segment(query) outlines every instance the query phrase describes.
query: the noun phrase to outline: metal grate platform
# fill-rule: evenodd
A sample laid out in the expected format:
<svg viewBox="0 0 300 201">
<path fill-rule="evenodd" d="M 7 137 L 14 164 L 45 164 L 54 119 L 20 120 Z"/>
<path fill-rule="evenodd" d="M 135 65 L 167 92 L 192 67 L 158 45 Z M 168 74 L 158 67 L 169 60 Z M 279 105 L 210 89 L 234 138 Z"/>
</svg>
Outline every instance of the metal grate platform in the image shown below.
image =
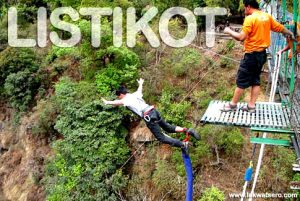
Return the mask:
<svg viewBox="0 0 300 201">
<path fill-rule="evenodd" d="M 256 104 L 256 109 L 255 113 L 251 113 L 243 111 L 239 109 L 248 103 L 238 103 L 238 109 L 234 112 L 222 112 L 221 110 L 224 104 L 229 103 L 225 101 L 212 100 L 210 103 L 206 111 L 201 120 L 201 123 L 206 123 L 237 126 L 246 127 L 256 127 L 271 128 L 286 129 L 290 129 L 290 122 L 287 108 L 280 103 L 258 102 Z"/>
</svg>

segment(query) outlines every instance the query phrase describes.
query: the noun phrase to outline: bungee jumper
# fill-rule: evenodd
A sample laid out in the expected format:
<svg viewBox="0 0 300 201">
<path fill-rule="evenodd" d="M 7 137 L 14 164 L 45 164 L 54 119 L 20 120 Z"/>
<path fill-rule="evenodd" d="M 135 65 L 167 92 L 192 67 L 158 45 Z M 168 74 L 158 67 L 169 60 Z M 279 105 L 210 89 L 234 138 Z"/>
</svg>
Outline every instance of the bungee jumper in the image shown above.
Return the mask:
<svg viewBox="0 0 300 201">
<path fill-rule="evenodd" d="M 267 59 L 267 55 L 266 50 L 270 45 L 270 35 L 271 31 L 278 32 L 285 34 L 292 38 L 294 41 L 294 37 L 293 33 L 286 28 L 281 24 L 275 20 L 272 16 L 260 10 L 259 9 L 259 5 L 256 0 L 243 0 L 244 6 L 244 10 L 246 17 L 244 21 L 242 29 L 239 33 L 232 30 L 228 27 L 224 28 L 224 33 L 228 34 L 238 41 L 244 41 L 244 49 L 245 53 L 237 73 L 236 83 L 237 87 L 236 88 L 232 99 L 230 103 L 225 104 L 221 111 L 224 112 L 237 111 L 237 104 L 241 96 L 245 89 L 251 87 L 251 95 L 249 103 L 240 109 L 247 112 L 254 113 L 255 111 L 255 103 L 258 97 L 260 90 L 260 76 L 262 68 L 265 63 Z"/>
<path fill-rule="evenodd" d="M 180 148 L 188 154 L 189 140 L 188 142 L 189 135 L 200 141 L 200 136 L 194 129 L 190 128 L 188 129 L 184 127 L 175 126 L 168 123 L 164 120 L 154 106 L 148 104 L 144 101 L 142 91 L 143 87 L 144 79 L 140 78 L 137 82 L 138 82 L 139 86 L 136 92 L 132 93 L 128 93 L 127 89 L 123 86 L 120 86 L 118 90 L 117 89 L 115 93 L 118 98 L 117 100 L 109 101 L 103 98 L 102 97 L 103 102 L 107 105 L 120 106 L 124 106 L 140 117 L 143 118 L 147 126 L 158 141 L 176 147 Z M 161 132 L 161 127 L 165 131 L 169 133 L 181 132 L 185 132 L 187 136 L 186 140 L 182 141 L 178 140 L 179 139 L 172 138 L 166 135 Z"/>
</svg>

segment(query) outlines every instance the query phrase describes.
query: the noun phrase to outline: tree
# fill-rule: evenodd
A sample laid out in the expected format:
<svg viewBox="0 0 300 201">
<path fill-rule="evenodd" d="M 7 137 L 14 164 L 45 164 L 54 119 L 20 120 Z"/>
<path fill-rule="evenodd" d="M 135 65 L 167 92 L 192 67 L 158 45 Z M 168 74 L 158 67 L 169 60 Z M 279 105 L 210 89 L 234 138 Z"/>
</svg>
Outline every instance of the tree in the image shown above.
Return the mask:
<svg viewBox="0 0 300 201">
<path fill-rule="evenodd" d="M 47 184 L 47 200 L 117 200 L 121 189 L 125 187 L 127 183 L 127 179 L 118 168 L 124 163 L 128 156 L 129 152 L 125 139 L 127 131 L 122 125 L 122 114 L 120 109 L 108 106 L 104 106 L 98 94 L 96 86 L 87 82 L 75 83 L 64 77 L 56 86 L 56 95 L 57 103 L 61 110 L 60 114 L 56 123 L 55 127 L 65 138 L 54 143 L 54 149 L 56 153 L 55 159 L 50 162 L 48 166 L 46 182 Z"/>
<path fill-rule="evenodd" d="M 100 93 L 105 94 L 109 93 L 117 88 L 122 84 L 132 85 L 136 83 L 136 79 L 138 75 L 138 68 L 140 64 L 139 57 L 133 52 L 125 47 L 121 48 L 117 48 L 112 46 L 105 50 L 101 50 L 97 53 L 97 57 L 103 60 L 103 64 L 104 66 L 96 76 L 96 83 Z"/>
<path fill-rule="evenodd" d="M 4 89 L 10 100 L 10 104 L 18 111 L 25 112 L 32 101 L 34 96 L 36 93 L 39 86 L 39 80 L 28 70 L 24 70 L 26 71 L 20 71 L 16 73 L 13 73 L 8 76 L 5 81 Z"/>
<path fill-rule="evenodd" d="M 6 78 L 12 73 L 16 73 L 20 71 L 23 71 L 27 70 L 30 72 L 36 72 L 38 69 L 37 59 L 32 49 L 26 48 L 13 48 L 9 47 L 4 50 L 4 51 L 0 52 L 0 88 L 4 83 Z"/>
</svg>

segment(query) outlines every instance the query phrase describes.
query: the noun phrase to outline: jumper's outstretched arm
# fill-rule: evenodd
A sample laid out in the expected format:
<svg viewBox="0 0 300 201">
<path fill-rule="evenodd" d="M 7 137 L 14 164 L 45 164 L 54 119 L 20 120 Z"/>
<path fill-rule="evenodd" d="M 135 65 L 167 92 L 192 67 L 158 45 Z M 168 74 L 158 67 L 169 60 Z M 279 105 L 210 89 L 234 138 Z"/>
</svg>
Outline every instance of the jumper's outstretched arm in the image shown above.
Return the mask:
<svg viewBox="0 0 300 201">
<path fill-rule="evenodd" d="M 144 81 L 144 79 L 140 78 L 140 79 L 136 81 L 139 83 L 139 87 L 138 87 L 137 91 L 142 94 L 143 85 Z"/>
<path fill-rule="evenodd" d="M 109 101 L 103 98 L 102 97 L 102 101 L 107 105 L 119 106 L 124 104 L 123 103 L 122 100 L 119 100 Z"/>
</svg>

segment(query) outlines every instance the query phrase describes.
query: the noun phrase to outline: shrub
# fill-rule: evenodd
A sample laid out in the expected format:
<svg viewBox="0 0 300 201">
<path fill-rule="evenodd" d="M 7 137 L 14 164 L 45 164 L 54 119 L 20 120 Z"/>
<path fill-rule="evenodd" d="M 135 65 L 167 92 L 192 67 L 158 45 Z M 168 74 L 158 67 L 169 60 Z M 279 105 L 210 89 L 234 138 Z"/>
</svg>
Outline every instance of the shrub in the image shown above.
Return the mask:
<svg viewBox="0 0 300 201">
<path fill-rule="evenodd" d="M 1 17 L 2 17 L 1 14 L 3 11 L 1 11 L 1 4 L 0 6 L 0 30 L 1 28 L 0 37 L 0 52 L 4 50 L 7 46 L 8 45 L 7 42 L 7 37 L 8 39 L 7 33 L 8 35 L 7 30 L 7 18 L 3 17 L 3 20 Z"/>
<path fill-rule="evenodd" d="M 231 68 L 235 66 L 233 62 L 233 61 L 230 60 L 226 58 L 222 57 L 220 63 L 220 67 L 223 68 Z"/>
<path fill-rule="evenodd" d="M 207 161 L 211 156 L 212 155 L 210 147 L 206 142 L 201 141 L 197 141 L 194 148 L 191 153 L 191 160 L 193 161 L 193 165 L 195 166 L 202 165 L 206 165 L 207 163 Z"/>
<path fill-rule="evenodd" d="M 293 180 L 291 181 L 300 182 L 300 173 L 296 173 L 293 177 Z M 298 200 L 300 196 L 300 191 L 298 190 L 294 190 L 290 193 L 296 194 L 297 198 Z M 294 199 L 294 198 L 290 198 L 286 200 L 293 201 Z"/>
<path fill-rule="evenodd" d="M 281 147 L 275 147 L 274 153 L 276 153 L 276 157 L 272 160 L 272 165 L 275 170 L 275 173 L 274 178 L 275 176 L 278 182 L 287 183 L 293 178 L 293 172 L 290 166 L 295 161 L 296 157 L 294 152 L 285 148 Z"/>
<path fill-rule="evenodd" d="M 212 155 L 210 151 L 210 146 L 206 143 L 202 141 L 197 141 L 195 144 L 193 143 L 194 146 L 189 148 L 189 153 L 193 166 L 194 167 L 206 165 L 208 160 L 211 156 Z M 182 153 L 179 149 L 175 149 L 174 147 L 174 151 L 172 155 L 172 164 L 168 165 L 176 168 L 177 174 L 184 178 L 185 174 L 186 176 L 185 169 L 182 157 Z"/>
<path fill-rule="evenodd" d="M 164 194 L 168 194 L 172 188 L 172 191 L 171 195 L 173 199 L 170 200 L 178 199 L 179 197 L 183 197 L 185 192 L 185 187 L 184 182 L 185 184 L 185 178 L 178 175 L 174 169 L 172 165 L 171 165 L 165 160 L 157 160 L 156 165 L 156 169 L 154 172 L 152 179 L 157 189 Z"/>
<path fill-rule="evenodd" d="M 213 147 L 217 146 L 219 151 L 223 151 L 228 155 L 235 155 L 240 152 L 240 151 L 243 146 L 244 142 L 244 138 L 239 129 L 238 128 L 234 128 L 222 126 L 214 126 L 208 125 L 199 130 L 200 134 L 205 142 L 211 146 L 212 147 Z"/>
<path fill-rule="evenodd" d="M 16 73 L 13 73 L 8 76 L 5 81 L 4 89 L 10 100 L 10 103 L 13 107 L 19 111 L 23 112 L 27 110 L 33 99 L 36 93 L 39 86 L 39 80 L 32 73 L 27 70 L 23 71 L 20 71 Z"/>
<path fill-rule="evenodd" d="M 48 137 L 51 141 L 55 140 L 56 137 L 58 133 L 57 132 L 54 128 L 58 114 L 59 114 L 59 108 L 56 104 L 55 106 L 55 100 L 53 99 L 48 100 L 50 101 L 43 101 L 39 102 L 38 106 L 37 106 L 39 111 L 41 109 L 38 120 L 35 123 L 32 129 L 32 133 L 37 136 L 42 137 Z"/>
<path fill-rule="evenodd" d="M 233 40 L 228 40 L 226 43 L 226 44 L 220 46 L 218 50 L 218 53 L 223 55 L 228 54 L 232 51 L 235 46 L 235 41 Z"/>
<path fill-rule="evenodd" d="M 63 57 L 66 56 L 73 57 L 75 59 L 80 59 L 80 53 L 77 47 L 61 48 L 63 47 L 52 46 L 52 48 L 48 55 L 47 55 L 46 59 L 48 62 L 52 62 L 57 58 Z"/>
<path fill-rule="evenodd" d="M 126 48 L 109 47 L 107 50 L 101 51 L 98 52 L 98 57 L 103 59 L 107 62 L 105 67 L 96 75 L 96 82 L 99 92 L 103 94 L 107 94 L 113 90 L 117 88 L 122 84 L 126 84 L 130 86 L 136 84 L 136 80 L 138 75 L 138 68 L 140 64 L 138 56 L 133 52 Z"/>
<path fill-rule="evenodd" d="M 224 135 L 224 141 L 222 146 L 224 147 L 226 154 L 231 155 L 235 155 L 239 154 L 242 147 L 244 143 L 244 137 L 241 132 L 239 128 L 229 128 L 231 129 L 226 129 Z"/>
<path fill-rule="evenodd" d="M 197 102 L 197 106 L 201 109 L 206 109 L 212 99 L 212 98 L 209 93 L 208 90 L 198 91 L 194 93 L 194 97 Z"/>
<path fill-rule="evenodd" d="M 188 113 L 191 108 L 191 104 L 189 102 L 185 101 L 181 102 L 182 103 L 177 103 L 172 100 L 174 97 L 174 95 L 168 91 L 163 91 L 159 102 L 159 110 L 164 118 L 170 123 L 172 124 L 184 126 L 189 127 L 190 125 L 190 123 L 186 120 Z"/>
<path fill-rule="evenodd" d="M 122 125 L 122 109 L 114 108 L 110 106 L 105 106 L 98 95 L 96 85 L 86 82 L 75 83 L 64 77 L 56 86 L 56 99 L 61 110 L 55 125 L 55 129 L 64 136 L 63 140 L 57 141 L 52 145 L 56 154 L 54 160 L 50 161 L 48 165 L 46 178 L 47 200 L 118 200 L 118 192 L 127 185 L 127 178 L 118 169 L 124 163 L 128 156 L 129 152 L 125 139 L 127 131 Z"/>
<path fill-rule="evenodd" d="M 182 153 L 179 149 L 175 149 L 175 150 L 172 155 L 172 164 L 173 162 L 172 167 L 173 165 L 176 169 L 178 174 L 182 177 L 186 176 L 185 169 L 182 157 Z"/>
<path fill-rule="evenodd" d="M 182 48 L 178 49 L 175 49 L 172 53 L 172 55 L 165 60 L 162 64 L 166 70 L 170 68 L 172 73 L 176 76 L 179 76 L 177 77 L 188 75 L 189 71 L 193 71 L 200 65 L 201 57 L 199 53 L 194 49 L 190 48 Z"/>
<path fill-rule="evenodd" d="M 223 192 L 221 191 L 216 187 L 212 186 L 212 187 L 205 190 L 202 196 L 202 198 L 197 201 L 223 201 L 225 200 L 225 196 Z"/>
<path fill-rule="evenodd" d="M 32 49 L 26 48 L 13 48 L 9 47 L 4 50 L 4 51 L 0 52 L 0 87 L 3 85 L 6 79 L 10 74 L 19 72 L 20 71 L 24 71 L 27 69 L 28 72 L 35 72 L 38 70 L 38 66 L 37 59 Z"/>
</svg>

